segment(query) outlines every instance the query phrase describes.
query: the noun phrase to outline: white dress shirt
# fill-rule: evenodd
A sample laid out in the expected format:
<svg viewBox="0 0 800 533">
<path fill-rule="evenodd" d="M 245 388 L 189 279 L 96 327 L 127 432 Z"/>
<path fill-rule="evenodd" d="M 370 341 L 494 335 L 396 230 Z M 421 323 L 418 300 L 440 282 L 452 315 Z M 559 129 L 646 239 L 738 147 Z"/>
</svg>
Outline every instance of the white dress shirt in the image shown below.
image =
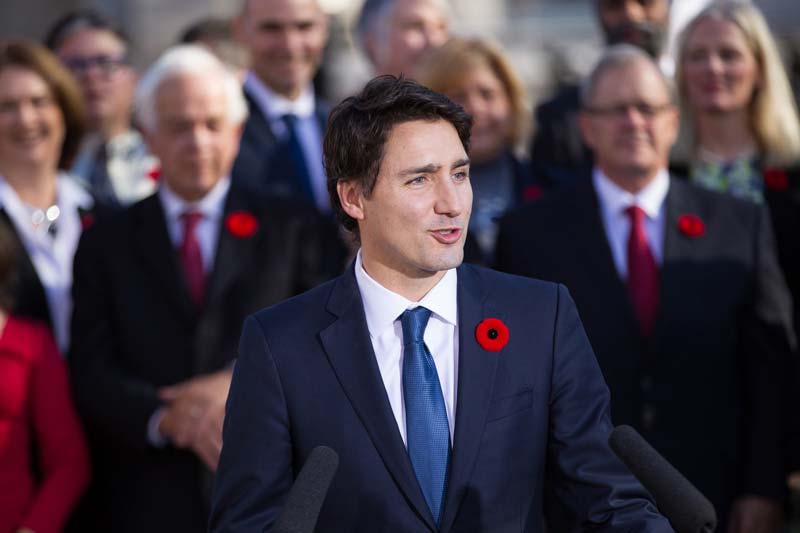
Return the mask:
<svg viewBox="0 0 800 533">
<path fill-rule="evenodd" d="M 168 233 L 173 246 L 177 249 L 183 243 L 184 237 L 185 224 L 181 216 L 188 211 L 202 213 L 203 217 L 195 228 L 195 234 L 200 247 L 204 270 L 207 274 L 212 270 L 217 246 L 226 197 L 230 188 L 230 177 L 223 177 L 202 199 L 196 202 L 187 202 L 170 189 L 165 180 L 161 180 L 158 191 L 159 198 L 162 204 L 166 218 Z"/>
<path fill-rule="evenodd" d="M 363 269 L 360 249 L 356 257 L 355 270 L 356 280 L 363 302 L 367 325 L 380 372 L 403 442 L 407 444 L 402 375 L 403 363 L 403 335 L 400 317 L 404 311 L 420 306 L 427 308 L 432 312 L 424 334 L 424 340 L 434 360 L 444 399 L 448 420 L 451 444 L 453 440 L 456 403 L 458 356 L 457 270 L 449 269 L 440 281 L 418 302 L 413 302 L 383 287 Z"/>
<path fill-rule="evenodd" d="M 310 174 L 312 192 L 317 208 L 324 212 L 331 211 L 325 171 L 323 164 L 322 144 L 323 132 L 315 114 L 316 104 L 315 97 L 311 86 L 306 87 L 296 100 L 290 100 L 275 92 L 260 81 L 253 72 L 249 72 L 244 85 L 245 91 L 251 96 L 262 113 L 266 117 L 272 132 L 279 141 L 287 140 L 289 133 L 282 116 L 292 114 L 298 117 L 297 123 L 298 137 L 303 149 L 306 165 Z"/>
<path fill-rule="evenodd" d="M 625 209 L 634 204 L 642 209 L 646 215 L 644 221 L 649 247 L 657 264 L 661 264 L 663 259 L 665 216 L 664 202 L 669 188 L 669 176 L 666 170 L 660 171 L 653 181 L 635 195 L 623 189 L 610 180 L 600 169 L 595 168 L 592 176 L 594 187 L 598 196 L 601 217 L 616 268 L 621 279 L 628 279 L 627 250 L 631 227 L 631 220 Z"/>
<path fill-rule="evenodd" d="M 72 299 L 71 295 L 73 258 L 83 229 L 78 209 L 91 209 L 94 203 L 90 194 L 64 173 L 58 175 L 56 186 L 56 204 L 60 212 L 53 224 L 57 230 L 53 235 L 47 232 L 46 225 L 33 226 L 32 214 L 36 209 L 21 200 L 14 189 L 0 175 L 0 203 L 8 214 L 32 263 L 44 290 L 49 309 L 55 339 L 62 353 L 66 353 L 69 343 L 69 331 L 72 308 Z"/>
</svg>

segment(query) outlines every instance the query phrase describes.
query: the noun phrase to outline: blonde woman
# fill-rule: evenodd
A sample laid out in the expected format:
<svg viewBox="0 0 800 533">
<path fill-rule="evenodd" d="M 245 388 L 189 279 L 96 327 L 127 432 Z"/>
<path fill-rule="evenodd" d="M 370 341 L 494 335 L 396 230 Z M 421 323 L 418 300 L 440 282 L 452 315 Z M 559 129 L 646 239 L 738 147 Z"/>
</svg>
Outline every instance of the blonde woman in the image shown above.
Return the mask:
<svg viewBox="0 0 800 533">
<path fill-rule="evenodd" d="M 712 4 L 691 21 L 681 37 L 676 77 L 682 115 L 682 131 L 673 154 L 676 170 L 687 175 L 695 184 L 768 205 L 777 240 L 780 262 L 795 301 L 795 310 L 800 299 L 800 240 L 795 237 L 800 224 L 800 125 L 797 108 L 776 45 L 764 18 L 756 6 L 748 2 L 727 1 Z"/>
<path fill-rule="evenodd" d="M 492 261 L 497 229 L 497 220 L 507 211 L 523 201 L 533 199 L 541 193 L 541 188 L 534 178 L 529 162 L 520 156 L 520 148 L 526 145 L 528 138 L 527 126 L 530 122 L 525 95 L 521 82 L 500 47 L 483 39 L 453 38 L 442 47 L 429 53 L 416 72 L 416 80 L 436 91 L 444 94 L 464 108 L 473 118 L 470 149 L 470 178 L 473 189 L 473 208 L 469 231 L 474 238 L 480 253 L 478 258 L 468 256 L 467 260 L 488 262 Z"/>
</svg>

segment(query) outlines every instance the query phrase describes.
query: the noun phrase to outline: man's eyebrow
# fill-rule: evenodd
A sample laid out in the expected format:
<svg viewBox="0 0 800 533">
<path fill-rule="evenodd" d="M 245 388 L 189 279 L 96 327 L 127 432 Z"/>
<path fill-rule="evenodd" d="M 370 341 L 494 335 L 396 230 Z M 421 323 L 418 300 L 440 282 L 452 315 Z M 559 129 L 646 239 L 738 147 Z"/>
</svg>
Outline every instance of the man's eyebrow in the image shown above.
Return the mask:
<svg viewBox="0 0 800 533">
<path fill-rule="evenodd" d="M 428 164 L 428 165 L 406 169 L 398 173 L 403 176 L 414 174 L 434 173 L 441 169 L 441 165 L 432 164 Z"/>
<path fill-rule="evenodd" d="M 450 169 L 455 169 L 461 167 L 466 166 L 470 164 L 470 162 L 469 158 L 463 158 L 453 163 L 453 164 Z"/>
<path fill-rule="evenodd" d="M 415 174 L 435 173 L 441 169 L 443 165 L 429 164 L 424 166 L 410 168 L 399 172 L 399 176 L 405 176 Z M 468 165 L 470 161 L 467 157 L 462 159 L 458 160 L 451 165 L 451 169 L 454 169 Z"/>
</svg>

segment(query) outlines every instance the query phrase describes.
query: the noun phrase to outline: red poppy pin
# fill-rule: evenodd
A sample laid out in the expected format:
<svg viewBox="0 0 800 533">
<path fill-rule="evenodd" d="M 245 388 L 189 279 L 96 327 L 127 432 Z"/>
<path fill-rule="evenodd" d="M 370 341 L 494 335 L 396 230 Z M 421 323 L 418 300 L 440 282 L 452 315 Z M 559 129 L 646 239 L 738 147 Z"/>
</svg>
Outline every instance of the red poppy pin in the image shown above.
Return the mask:
<svg viewBox="0 0 800 533">
<path fill-rule="evenodd" d="M 93 225 L 95 221 L 95 216 L 90 213 L 80 213 L 80 222 L 82 231 L 86 231 L 88 229 Z"/>
<path fill-rule="evenodd" d="M 678 227 L 681 232 L 688 237 L 695 238 L 700 237 L 705 234 L 706 229 L 705 224 L 698 216 L 691 214 L 683 214 L 678 217 Z"/>
<path fill-rule="evenodd" d="M 537 185 L 529 185 L 523 188 L 522 193 L 523 201 L 528 202 L 534 201 L 538 199 L 542 196 L 543 192 L 542 188 Z"/>
<path fill-rule="evenodd" d="M 147 176 L 152 180 L 157 182 L 160 178 L 161 174 L 161 169 L 159 165 L 155 165 L 147 174 Z"/>
<path fill-rule="evenodd" d="M 252 214 L 246 211 L 236 211 L 231 213 L 226 217 L 225 224 L 228 231 L 233 235 L 239 238 L 249 238 L 258 230 L 258 221 Z"/>
<path fill-rule="evenodd" d="M 479 323 L 475 333 L 477 341 L 483 349 L 493 352 L 497 352 L 503 349 L 509 341 L 509 330 L 502 320 L 495 318 L 486 318 Z"/>
<path fill-rule="evenodd" d="M 784 170 L 776 168 L 769 168 L 764 171 L 763 176 L 764 183 L 766 187 L 775 191 L 784 191 L 788 189 L 789 185 L 789 179 L 787 174 Z"/>
</svg>

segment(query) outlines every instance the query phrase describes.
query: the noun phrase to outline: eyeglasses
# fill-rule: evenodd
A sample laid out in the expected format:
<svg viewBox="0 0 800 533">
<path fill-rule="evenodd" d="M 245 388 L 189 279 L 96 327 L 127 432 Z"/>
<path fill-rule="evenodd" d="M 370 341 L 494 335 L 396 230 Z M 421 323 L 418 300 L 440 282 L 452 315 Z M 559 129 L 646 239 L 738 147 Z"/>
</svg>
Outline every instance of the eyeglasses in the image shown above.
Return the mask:
<svg viewBox="0 0 800 533">
<path fill-rule="evenodd" d="M 77 75 L 85 74 L 91 67 L 97 67 L 104 75 L 109 76 L 115 73 L 123 67 L 128 65 L 127 57 L 123 55 L 121 56 L 97 55 L 95 56 L 83 57 L 63 58 L 62 60 L 65 66 Z"/>
<path fill-rule="evenodd" d="M 651 119 L 663 112 L 673 107 L 671 103 L 656 105 L 640 102 L 633 103 L 622 103 L 609 106 L 589 106 L 584 108 L 585 112 L 602 117 L 617 118 L 626 116 L 631 109 L 635 110 L 639 115 L 647 119 Z"/>
</svg>

